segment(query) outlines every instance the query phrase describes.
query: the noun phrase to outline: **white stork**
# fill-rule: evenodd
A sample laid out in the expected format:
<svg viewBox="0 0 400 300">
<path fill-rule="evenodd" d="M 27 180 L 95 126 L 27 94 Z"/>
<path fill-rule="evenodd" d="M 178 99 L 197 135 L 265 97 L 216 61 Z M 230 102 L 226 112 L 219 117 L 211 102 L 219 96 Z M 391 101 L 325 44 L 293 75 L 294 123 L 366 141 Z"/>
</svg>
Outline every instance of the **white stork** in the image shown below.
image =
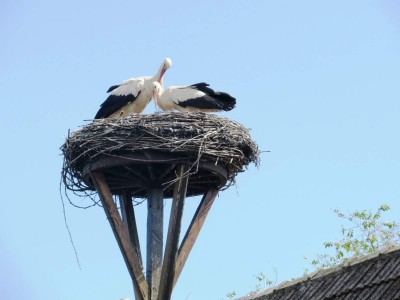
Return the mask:
<svg viewBox="0 0 400 300">
<path fill-rule="evenodd" d="M 171 67 L 172 63 L 170 58 L 165 58 L 158 71 L 154 76 L 147 76 L 135 78 L 131 78 L 118 85 L 111 86 L 106 92 L 110 94 L 106 100 L 102 103 L 100 108 L 95 117 L 95 119 L 108 118 L 118 118 L 123 117 L 131 113 L 141 113 L 152 98 L 153 82 L 157 82 L 162 86 L 163 81 L 162 80 L 163 76 L 167 69 Z"/>
<path fill-rule="evenodd" d="M 208 84 L 203 82 L 187 86 L 173 86 L 169 87 L 164 90 L 158 82 L 153 82 L 153 97 L 155 101 L 156 107 L 160 107 L 164 111 L 176 110 L 181 111 L 191 111 L 214 112 L 223 110 L 228 111 L 234 108 L 237 100 L 225 92 L 217 92 L 210 88 Z"/>
</svg>

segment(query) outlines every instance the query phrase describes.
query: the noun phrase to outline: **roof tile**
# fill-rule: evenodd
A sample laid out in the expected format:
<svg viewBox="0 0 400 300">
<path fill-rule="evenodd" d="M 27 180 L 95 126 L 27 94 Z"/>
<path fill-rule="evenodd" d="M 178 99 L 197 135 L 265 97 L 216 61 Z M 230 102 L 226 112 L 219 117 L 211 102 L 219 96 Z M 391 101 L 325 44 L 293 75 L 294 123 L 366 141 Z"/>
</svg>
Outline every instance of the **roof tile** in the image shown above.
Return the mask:
<svg viewBox="0 0 400 300">
<path fill-rule="evenodd" d="M 382 299 L 389 300 L 400 299 L 400 247 L 392 251 L 368 256 L 359 261 L 352 262 L 344 264 L 331 270 L 320 271 L 313 274 L 314 278 L 303 279 L 285 283 L 273 289 L 268 290 L 258 295 L 251 297 L 244 297 L 237 300 L 319 300 L 326 299 L 345 300 L 364 299 L 375 300 Z"/>
</svg>

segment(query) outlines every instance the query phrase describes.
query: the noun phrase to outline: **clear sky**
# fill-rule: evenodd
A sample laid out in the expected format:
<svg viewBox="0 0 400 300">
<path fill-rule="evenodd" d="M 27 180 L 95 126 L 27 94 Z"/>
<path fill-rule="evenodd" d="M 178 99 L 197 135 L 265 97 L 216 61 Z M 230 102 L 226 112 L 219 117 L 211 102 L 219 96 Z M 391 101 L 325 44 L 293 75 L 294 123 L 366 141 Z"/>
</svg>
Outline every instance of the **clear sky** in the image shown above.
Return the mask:
<svg viewBox="0 0 400 300">
<path fill-rule="evenodd" d="M 59 149 L 69 129 L 74 130 L 94 116 L 109 87 L 131 77 L 154 74 L 164 57 L 171 57 L 174 66 L 165 74 L 165 85 L 191 84 L 205 80 L 215 89 L 227 92 L 237 98 L 237 109 L 223 115 L 246 125 L 263 152 L 260 169 L 252 167 L 237 177 L 237 186 L 220 194 L 210 213 L 174 293 L 174 300 L 219 300 L 232 290 L 243 296 L 256 285 L 255 275 L 262 271 L 273 278 L 273 267 L 277 269 L 279 282 L 299 276 L 307 265 L 303 258 L 324 251 L 323 242 L 338 238 L 340 223 L 331 210 L 375 209 L 383 202 L 392 207 L 389 219 L 398 220 L 400 209 L 400 117 L 400 4 L 396 1 L 208 1 L 91 1 L 7 0 L 0 3 L 0 35 L 1 141 L 0 293 L 4 299 L 59 300 L 91 299 L 110 300 L 133 296 L 130 278 L 102 208 L 82 210 L 66 205 L 67 217 L 83 270 L 78 268 L 64 223 L 59 191 L 59 183 L 62 160 Z M 186 214 L 193 213 L 199 199 L 188 199 Z M 139 222 L 145 224 L 145 204 L 137 212 Z M 155 112 L 153 103 L 145 112 Z"/>
</svg>

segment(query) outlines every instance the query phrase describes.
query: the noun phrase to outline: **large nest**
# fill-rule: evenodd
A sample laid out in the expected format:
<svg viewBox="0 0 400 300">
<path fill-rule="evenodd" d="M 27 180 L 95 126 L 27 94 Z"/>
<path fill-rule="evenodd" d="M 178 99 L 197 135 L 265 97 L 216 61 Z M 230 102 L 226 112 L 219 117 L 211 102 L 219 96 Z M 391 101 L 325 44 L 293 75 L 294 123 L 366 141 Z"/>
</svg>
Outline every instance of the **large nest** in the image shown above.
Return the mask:
<svg viewBox="0 0 400 300">
<path fill-rule="evenodd" d="M 197 179 L 189 180 L 188 195 L 202 194 L 203 189 L 214 188 L 223 188 L 230 185 L 238 173 L 244 171 L 245 167 L 252 162 L 258 165 L 259 161 L 259 151 L 257 145 L 251 138 L 247 129 L 235 122 L 219 116 L 197 112 L 185 113 L 171 112 L 146 115 L 133 115 L 120 119 L 104 119 L 96 120 L 69 135 L 61 149 L 64 156 L 62 179 L 66 188 L 78 194 L 95 190 L 87 173 L 95 165 L 102 166 L 104 170 L 111 165 L 104 159 L 124 158 L 124 166 L 137 175 L 140 171 L 143 178 L 143 165 L 147 166 L 153 178 L 154 173 L 160 165 L 152 165 L 152 157 L 158 157 L 158 163 L 162 163 L 163 169 L 158 173 L 172 172 L 173 176 L 164 176 L 161 184 L 165 190 L 176 177 L 174 169 L 168 166 L 168 161 L 181 162 L 192 165 L 190 171 L 191 176 L 198 173 Z M 139 190 L 137 186 L 128 188 L 126 184 L 110 188 L 114 195 L 126 188 L 135 195 L 135 190 Z M 215 178 L 212 173 L 220 173 L 222 167 L 226 180 L 213 185 Z M 207 172 L 202 172 L 201 166 L 206 164 L 220 168 L 214 172 L 208 167 Z M 113 174 L 119 171 L 120 181 L 126 180 L 130 176 L 121 174 L 122 170 L 113 170 Z M 142 197 L 145 192 L 137 192 L 137 197 Z M 166 157 L 165 161 L 159 159 L 160 154 Z M 190 190 L 192 182 L 193 190 Z M 140 157 L 146 158 L 141 161 Z M 196 191 L 196 184 L 199 186 Z"/>
</svg>

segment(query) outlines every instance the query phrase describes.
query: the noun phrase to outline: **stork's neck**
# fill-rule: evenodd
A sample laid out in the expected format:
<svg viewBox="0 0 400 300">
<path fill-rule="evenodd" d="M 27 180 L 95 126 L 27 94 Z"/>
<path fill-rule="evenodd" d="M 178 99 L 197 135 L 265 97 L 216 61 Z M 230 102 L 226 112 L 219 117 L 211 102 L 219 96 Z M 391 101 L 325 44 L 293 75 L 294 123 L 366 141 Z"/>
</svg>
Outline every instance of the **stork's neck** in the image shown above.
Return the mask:
<svg viewBox="0 0 400 300">
<path fill-rule="evenodd" d="M 162 78 L 166 70 L 164 67 L 164 63 L 162 63 L 156 74 L 153 77 L 153 81 L 157 81 L 158 82 L 162 85 L 163 84 L 162 82 Z"/>
</svg>

